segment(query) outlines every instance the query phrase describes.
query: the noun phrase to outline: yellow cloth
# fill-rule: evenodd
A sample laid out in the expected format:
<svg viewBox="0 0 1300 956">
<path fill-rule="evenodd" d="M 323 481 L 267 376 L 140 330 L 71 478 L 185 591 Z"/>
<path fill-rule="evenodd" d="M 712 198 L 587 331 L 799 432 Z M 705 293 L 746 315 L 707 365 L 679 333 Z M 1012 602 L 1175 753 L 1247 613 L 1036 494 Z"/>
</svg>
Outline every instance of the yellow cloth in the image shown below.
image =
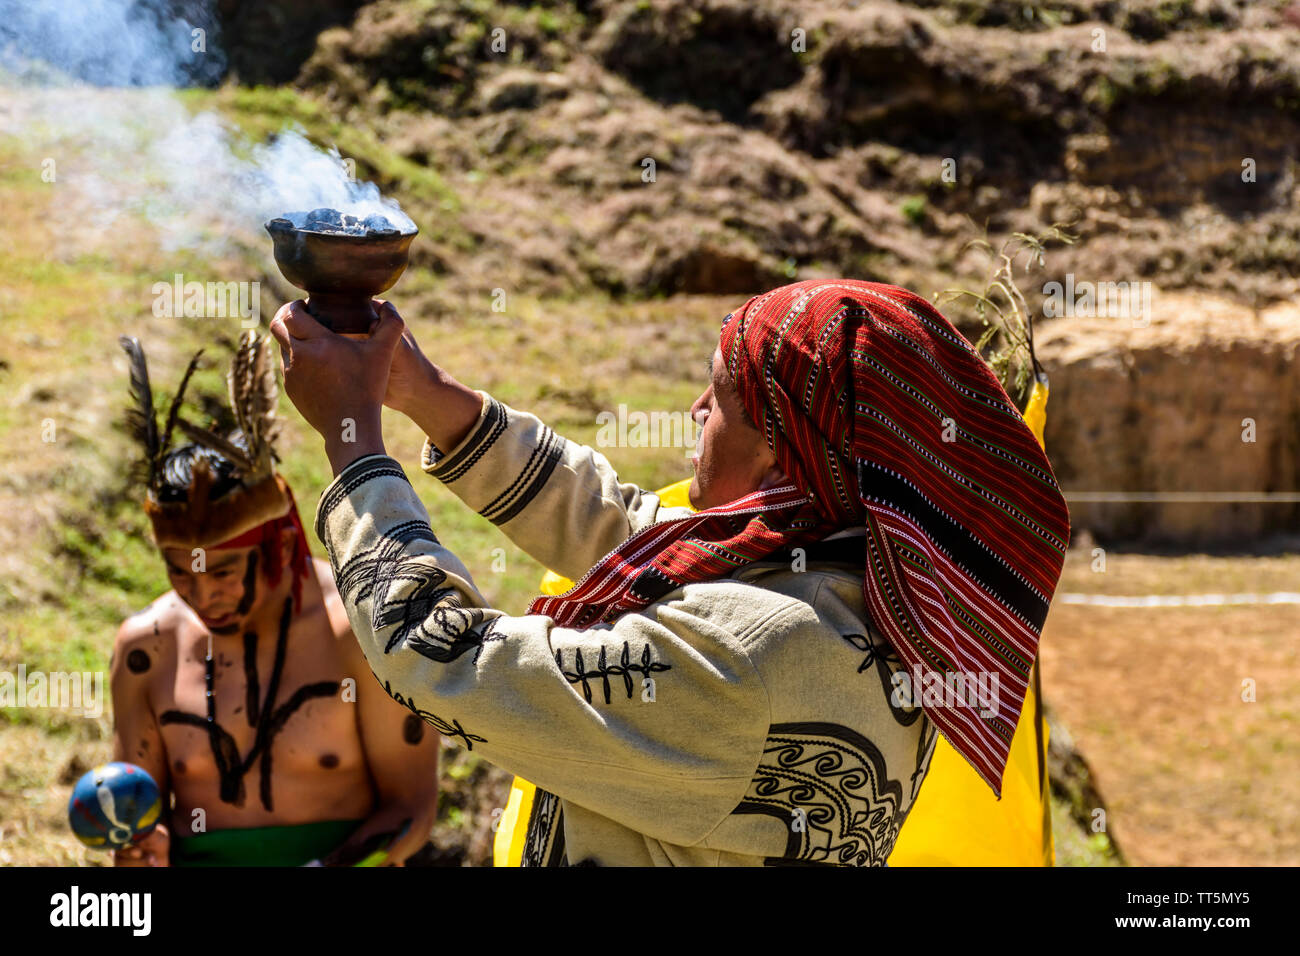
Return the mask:
<svg viewBox="0 0 1300 956">
<path fill-rule="evenodd" d="M 949 743 L 939 736 L 929 772 L 888 860 L 889 866 L 1053 866 L 1054 860 L 1046 770 L 1039 785 L 1040 759 L 1045 759 L 1048 737 L 1046 723 L 1040 719 L 1034 681 L 1031 685 L 1011 745 L 1000 801 Z M 533 784 L 516 777 L 494 840 L 494 866 L 520 866 L 534 791 Z M 1023 417 L 1042 445 L 1048 385 L 1044 376 L 1034 385 Z M 688 506 L 689 478 L 658 491 L 663 506 Z M 548 570 L 541 583 L 542 593 L 560 594 L 572 587 L 572 582 Z"/>
</svg>

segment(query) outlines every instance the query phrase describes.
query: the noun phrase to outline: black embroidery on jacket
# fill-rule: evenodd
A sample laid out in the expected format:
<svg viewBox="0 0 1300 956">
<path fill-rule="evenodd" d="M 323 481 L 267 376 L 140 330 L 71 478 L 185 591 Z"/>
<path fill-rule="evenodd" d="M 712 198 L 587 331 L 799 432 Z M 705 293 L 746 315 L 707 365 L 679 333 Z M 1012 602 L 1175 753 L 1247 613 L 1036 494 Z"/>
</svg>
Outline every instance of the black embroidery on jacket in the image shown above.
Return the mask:
<svg viewBox="0 0 1300 956">
<path fill-rule="evenodd" d="M 462 740 L 467 750 L 472 751 L 474 742 L 487 743 L 485 738 L 467 732 L 454 717 L 450 722 L 431 712 L 419 709 L 412 698 L 408 700 L 399 692 L 392 689 L 390 682 L 384 681 L 384 690 L 392 699 L 432 725 L 444 736 Z"/>
<path fill-rule="evenodd" d="M 504 404 L 489 396 L 482 421 L 456 454 L 449 459 L 439 449 L 439 455 L 427 470 L 445 484 L 449 484 L 459 479 L 473 467 L 507 429 L 509 423 Z"/>
<path fill-rule="evenodd" d="M 372 458 L 350 465 L 341 472 L 336 482 L 323 493 L 318 509 L 316 532 L 322 541 L 327 540 L 324 531 L 329 516 L 336 507 L 354 491 L 366 482 L 382 477 L 397 477 L 409 484 L 409 480 L 399 464 L 394 460 L 385 456 L 377 456 Z"/>
<path fill-rule="evenodd" d="M 877 657 L 876 648 L 867 635 L 863 634 L 841 634 L 843 638 L 854 647 L 867 655 L 857 669 L 857 673 L 863 672 L 876 663 Z"/>
<path fill-rule="evenodd" d="M 588 704 L 593 700 L 589 681 L 597 678 L 601 679 L 604 701 L 608 705 L 611 701 L 610 676 L 622 677 L 628 699 L 632 699 L 634 687 L 633 674 L 641 674 L 644 679 L 653 674 L 671 669 L 671 665 L 652 660 L 650 644 L 644 644 L 639 663 L 632 663 L 629 643 L 624 640 L 619 664 L 607 664 L 607 648 L 601 644 L 597 662 L 594 669 L 586 669 L 581 648 L 574 648 L 574 670 L 565 670 L 562 650 L 556 650 L 556 663 L 566 680 L 572 684 L 581 683 L 584 696 Z"/>
<path fill-rule="evenodd" d="M 447 574 L 422 556 L 406 556 L 405 551 L 407 544 L 418 540 L 438 543 L 425 521 L 413 520 L 396 526 L 384 534 L 377 543 L 353 556 L 336 575 L 339 592 L 351 603 L 372 598 L 372 626 L 376 632 L 395 624 L 385 643 L 385 654 L 404 644 L 438 663 L 449 663 L 473 648 L 475 664 L 485 640 L 502 639 L 491 626 L 481 634 L 473 630 L 484 622 L 485 609 L 463 607 L 455 588 L 443 587 Z M 391 595 L 392 585 L 402 581 L 412 581 L 416 584 L 399 597 Z"/>
<path fill-rule="evenodd" d="M 349 603 L 359 602 L 375 593 L 376 585 L 390 583 L 395 566 L 404 560 L 404 550 L 406 545 L 416 540 L 439 544 L 426 521 L 412 520 L 397 525 L 385 532 L 376 544 L 357 553 L 340 568 L 335 568 L 336 585 L 341 596 Z"/>
<path fill-rule="evenodd" d="M 446 599 L 433 613 L 428 620 L 421 622 L 417 630 L 406 638 L 407 644 L 411 649 L 439 663 L 447 663 L 474 649 L 473 664 L 477 665 L 484 645 L 490 642 L 504 640 L 507 636 L 496 629 L 499 618 L 494 618 L 483 627 L 477 628 L 482 619 L 484 609 L 459 607 L 459 599 L 452 597 Z M 437 626 L 441 634 L 430 631 L 429 624 Z"/>
<path fill-rule="evenodd" d="M 901 669 L 901 662 L 896 652 L 887 640 L 872 633 L 864 634 L 841 634 L 848 643 L 866 655 L 856 671 L 862 673 L 874 665 L 891 714 L 900 726 L 909 726 L 922 716 L 923 710 L 917 703 L 907 707 L 896 703 L 896 694 L 903 689 L 894 687 L 893 674 Z M 912 689 L 911 693 L 916 696 L 920 691 Z"/>
<path fill-rule="evenodd" d="M 798 722 L 771 726 L 763 754 L 748 794 L 733 813 L 767 815 L 778 819 L 787 830 L 787 844 L 782 857 L 766 859 L 767 865 L 821 864 L 867 866 L 883 865 L 892 850 L 903 820 L 901 784 L 888 776 L 883 755 L 873 743 L 849 728 L 830 723 Z"/>
<path fill-rule="evenodd" d="M 386 654 L 407 640 L 413 630 L 423 632 L 425 622 L 431 617 L 440 603 L 455 594 L 454 589 L 440 586 L 446 579 L 446 574 L 440 569 L 414 559 L 392 562 L 383 572 L 377 572 L 375 584 L 375 597 L 372 612 L 373 628 L 377 632 L 393 624 L 398 626 L 389 634 L 385 647 Z M 390 586 L 399 580 L 415 582 L 414 587 L 407 588 L 404 594 L 395 596 L 390 593 Z M 467 644 L 456 653 L 448 653 L 442 658 L 443 662 L 450 661 L 469 648 Z M 457 635 L 449 635 L 452 645 Z M 433 652 L 426 655 L 438 659 Z"/>
<path fill-rule="evenodd" d="M 565 843 L 563 805 L 557 796 L 540 788 L 535 788 L 520 865 L 524 867 L 555 867 L 568 866 Z"/>
</svg>

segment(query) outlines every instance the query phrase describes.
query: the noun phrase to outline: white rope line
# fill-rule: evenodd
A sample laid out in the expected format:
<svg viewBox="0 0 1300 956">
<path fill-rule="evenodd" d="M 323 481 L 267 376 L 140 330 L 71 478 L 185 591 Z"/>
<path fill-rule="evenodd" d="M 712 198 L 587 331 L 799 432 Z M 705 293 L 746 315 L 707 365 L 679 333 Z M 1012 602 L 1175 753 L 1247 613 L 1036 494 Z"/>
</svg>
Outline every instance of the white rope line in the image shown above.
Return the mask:
<svg viewBox="0 0 1300 956">
<path fill-rule="evenodd" d="M 1151 492 L 1129 491 L 1061 491 L 1068 502 L 1108 502 L 1131 503 L 1147 502 L 1166 503 L 1248 503 L 1271 502 L 1300 502 L 1300 492 Z"/>
<path fill-rule="evenodd" d="M 1189 607 L 1268 604 L 1300 604 L 1300 592 L 1272 592 L 1262 593 L 1167 595 L 1149 595 L 1129 596 L 1081 593 L 1061 593 L 1056 596 L 1064 604 L 1105 606 L 1112 607 Z"/>
</svg>

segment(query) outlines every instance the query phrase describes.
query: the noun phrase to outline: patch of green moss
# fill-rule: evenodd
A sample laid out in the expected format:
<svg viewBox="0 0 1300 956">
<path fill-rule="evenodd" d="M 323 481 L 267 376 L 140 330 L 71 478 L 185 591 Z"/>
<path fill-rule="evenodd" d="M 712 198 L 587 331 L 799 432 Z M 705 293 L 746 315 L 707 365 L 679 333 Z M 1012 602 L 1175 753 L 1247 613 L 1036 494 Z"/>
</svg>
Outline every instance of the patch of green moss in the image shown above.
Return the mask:
<svg viewBox="0 0 1300 956">
<path fill-rule="evenodd" d="M 928 203 L 925 195 L 913 195 L 906 198 L 901 204 L 900 208 L 903 215 L 912 225 L 921 225 L 927 220 Z"/>
<path fill-rule="evenodd" d="M 1104 113 L 1110 111 L 1114 106 L 1118 97 L 1118 92 L 1114 83 L 1106 76 L 1098 76 L 1090 86 L 1084 96 L 1085 101 L 1090 103 Z"/>
</svg>

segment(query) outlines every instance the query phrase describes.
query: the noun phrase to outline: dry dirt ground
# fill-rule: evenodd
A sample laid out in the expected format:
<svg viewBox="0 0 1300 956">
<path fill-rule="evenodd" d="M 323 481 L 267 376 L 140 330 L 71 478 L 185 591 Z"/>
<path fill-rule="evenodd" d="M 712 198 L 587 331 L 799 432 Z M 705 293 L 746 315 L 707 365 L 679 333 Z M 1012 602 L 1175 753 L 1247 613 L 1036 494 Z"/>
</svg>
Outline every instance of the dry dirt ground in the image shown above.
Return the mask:
<svg viewBox="0 0 1300 956">
<path fill-rule="evenodd" d="M 1294 808 L 1300 801 L 1300 745 L 1294 728 L 1300 708 L 1300 605 L 1144 609 L 1066 605 L 1057 600 L 1047 620 L 1042 649 L 1044 694 L 1090 763 L 1110 811 L 1111 831 L 1133 865 L 1295 865 L 1300 863 L 1300 829 Z M 1300 580 L 1300 556 L 1233 557 L 1109 554 L 1103 574 L 1091 571 L 1091 552 L 1073 549 L 1059 591 L 1133 595 L 1295 591 Z M 1254 701 L 1242 699 L 1253 685 Z"/>
</svg>

